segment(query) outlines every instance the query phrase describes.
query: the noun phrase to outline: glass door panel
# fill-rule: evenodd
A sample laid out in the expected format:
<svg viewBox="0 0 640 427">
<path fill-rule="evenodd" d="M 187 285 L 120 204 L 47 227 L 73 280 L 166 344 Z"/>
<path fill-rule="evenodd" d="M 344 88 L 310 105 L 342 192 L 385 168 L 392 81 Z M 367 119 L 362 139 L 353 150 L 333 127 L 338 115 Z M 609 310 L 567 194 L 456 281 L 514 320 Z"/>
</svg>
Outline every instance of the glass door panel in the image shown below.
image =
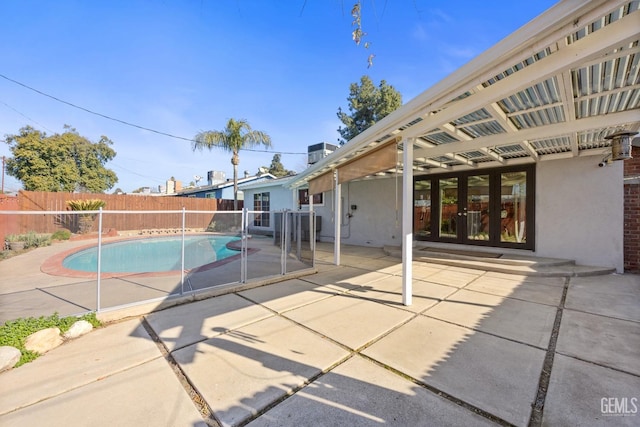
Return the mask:
<svg viewBox="0 0 640 427">
<path fill-rule="evenodd" d="M 414 222 L 413 229 L 414 235 L 417 240 L 423 240 L 431 236 L 431 180 L 423 180 L 419 181 L 416 181 L 414 187 Z"/>
<path fill-rule="evenodd" d="M 526 210 L 526 183 L 527 179 L 526 172 L 520 171 L 521 172 L 501 173 L 501 200 L 500 223 L 501 224 L 500 237 L 501 242 L 522 243 L 526 243 Z"/>
<path fill-rule="evenodd" d="M 457 232 L 458 214 L 458 177 L 442 179 L 439 180 L 439 210 L 440 214 L 439 223 L 439 237 L 456 239 L 458 236 Z"/>
<path fill-rule="evenodd" d="M 465 171 L 455 174 L 420 176 L 414 182 L 414 191 L 413 232 L 416 240 L 511 248 L 533 249 L 535 242 L 534 220 L 535 212 L 533 208 L 535 197 L 535 165 L 521 165 L 523 166 L 496 169 Z"/>
<path fill-rule="evenodd" d="M 489 229 L 490 223 L 489 219 L 490 203 L 490 198 L 489 175 L 475 175 L 467 177 L 466 206 L 464 209 L 466 220 L 466 240 L 478 240 L 489 241 Z"/>
</svg>

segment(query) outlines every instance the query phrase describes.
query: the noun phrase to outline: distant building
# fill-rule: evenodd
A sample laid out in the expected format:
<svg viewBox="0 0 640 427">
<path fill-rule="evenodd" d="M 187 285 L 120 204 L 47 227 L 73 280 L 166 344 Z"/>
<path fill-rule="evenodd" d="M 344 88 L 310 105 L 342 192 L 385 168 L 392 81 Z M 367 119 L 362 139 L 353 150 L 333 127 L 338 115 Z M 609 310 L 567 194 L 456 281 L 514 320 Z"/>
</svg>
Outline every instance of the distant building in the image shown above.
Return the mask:
<svg viewBox="0 0 640 427">
<path fill-rule="evenodd" d="M 181 181 L 178 181 L 173 178 L 172 178 L 166 181 L 166 194 L 174 194 L 182 190 L 182 185 Z"/>
<path fill-rule="evenodd" d="M 232 200 L 234 199 L 233 189 L 234 185 L 232 178 L 227 180 L 204 186 L 183 189 L 175 192 L 175 196 L 182 197 L 209 198 Z M 252 182 L 267 181 L 277 178 L 273 175 L 268 173 L 260 173 L 251 177 L 246 171 L 244 177 L 238 179 L 238 185 Z M 238 194 L 238 200 L 244 200 L 243 192 L 239 189 Z M 213 182 L 215 182 L 216 175 L 213 175 Z M 225 176 L 223 172 L 221 176 Z M 210 177 L 208 173 L 208 181 Z"/>
</svg>

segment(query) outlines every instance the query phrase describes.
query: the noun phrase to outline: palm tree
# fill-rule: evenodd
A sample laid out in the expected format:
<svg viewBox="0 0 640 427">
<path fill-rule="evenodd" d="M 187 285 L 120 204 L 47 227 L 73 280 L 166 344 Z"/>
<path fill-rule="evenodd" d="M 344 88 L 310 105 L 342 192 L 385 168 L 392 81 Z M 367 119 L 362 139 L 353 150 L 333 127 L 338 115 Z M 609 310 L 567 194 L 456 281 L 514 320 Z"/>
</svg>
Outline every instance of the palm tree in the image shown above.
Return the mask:
<svg viewBox="0 0 640 427">
<path fill-rule="evenodd" d="M 268 148 L 271 147 L 271 137 L 262 131 L 254 131 L 245 119 L 235 120 L 230 118 L 225 128 L 221 131 L 206 131 L 198 133 L 195 137 L 192 146 L 193 150 L 202 150 L 206 148 L 210 150 L 217 147 L 232 153 L 231 162 L 233 166 L 234 192 L 234 210 L 237 210 L 237 198 L 238 188 L 237 184 L 238 178 L 239 150 L 260 145 L 263 145 Z"/>
</svg>

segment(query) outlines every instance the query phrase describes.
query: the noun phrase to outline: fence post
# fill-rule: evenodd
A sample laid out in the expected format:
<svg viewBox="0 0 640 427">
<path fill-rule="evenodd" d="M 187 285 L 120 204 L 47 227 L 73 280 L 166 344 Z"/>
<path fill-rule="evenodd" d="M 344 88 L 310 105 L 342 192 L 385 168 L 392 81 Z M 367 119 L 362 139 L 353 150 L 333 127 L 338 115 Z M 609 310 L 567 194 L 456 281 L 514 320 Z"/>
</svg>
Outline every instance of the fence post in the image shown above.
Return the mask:
<svg viewBox="0 0 640 427">
<path fill-rule="evenodd" d="M 310 241 L 310 247 L 312 259 L 312 267 L 315 268 L 315 264 L 316 242 L 316 220 L 315 213 L 312 209 L 309 213 L 309 223 L 310 231 L 309 235 Z"/>
<path fill-rule="evenodd" d="M 101 263 L 102 241 L 102 208 L 100 206 L 98 216 L 98 237 L 97 260 L 97 291 L 96 312 L 100 312 L 101 307 L 101 303 L 100 299 L 101 295 Z"/>
<path fill-rule="evenodd" d="M 248 220 L 248 209 L 244 206 L 241 212 L 241 272 L 240 283 L 246 283 L 247 277 L 247 256 Z"/>
<path fill-rule="evenodd" d="M 182 231 L 181 254 L 181 288 L 180 295 L 184 295 L 184 282 L 185 260 L 185 239 L 186 209 L 183 205 L 182 210 Z"/>
<path fill-rule="evenodd" d="M 287 237 L 288 233 L 288 215 L 286 209 L 282 209 L 281 231 L 282 229 L 281 236 L 281 273 L 283 276 L 286 272 L 286 261 L 287 245 L 288 241 Z"/>
<path fill-rule="evenodd" d="M 302 259 L 302 215 L 299 210 L 298 212 L 292 212 L 292 218 L 296 218 L 296 240 L 297 244 L 296 251 L 297 258 L 300 262 Z"/>
</svg>

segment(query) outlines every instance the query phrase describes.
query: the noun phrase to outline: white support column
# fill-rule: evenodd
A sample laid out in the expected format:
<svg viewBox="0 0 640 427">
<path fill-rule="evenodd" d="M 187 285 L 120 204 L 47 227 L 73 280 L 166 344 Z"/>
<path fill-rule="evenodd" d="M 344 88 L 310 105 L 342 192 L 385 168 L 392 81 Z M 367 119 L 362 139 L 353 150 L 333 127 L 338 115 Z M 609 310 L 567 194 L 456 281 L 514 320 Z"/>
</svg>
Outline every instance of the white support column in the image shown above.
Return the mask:
<svg viewBox="0 0 640 427">
<path fill-rule="evenodd" d="M 334 265 L 340 265 L 340 253 L 341 231 L 341 185 L 338 180 L 338 172 L 337 169 L 334 173 L 335 184 L 334 189 Z"/>
<path fill-rule="evenodd" d="M 412 277 L 413 243 L 413 142 L 413 138 L 409 139 L 404 139 L 403 162 L 402 197 L 402 278 L 403 305 L 410 306 L 412 303 Z"/>
</svg>

